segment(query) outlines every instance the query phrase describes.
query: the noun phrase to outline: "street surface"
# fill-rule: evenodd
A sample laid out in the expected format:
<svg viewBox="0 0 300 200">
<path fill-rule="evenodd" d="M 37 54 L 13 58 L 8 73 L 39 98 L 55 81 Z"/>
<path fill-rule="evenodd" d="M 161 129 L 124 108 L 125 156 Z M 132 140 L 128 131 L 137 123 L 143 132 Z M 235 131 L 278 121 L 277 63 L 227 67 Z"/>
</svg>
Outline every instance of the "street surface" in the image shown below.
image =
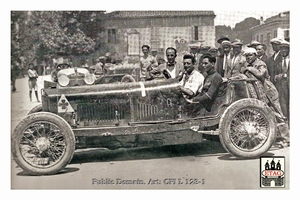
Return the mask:
<svg viewBox="0 0 300 200">
<path fill-rule="evenodd" d="M 11 189 L 260 189 L 260 159 L 240 160 L 230 156 L 222 147 L 219 142 L 205 141 L 200 144 L 171 146 L 148 148 L 125 149 L 123 148 L 115 150 L 99 149 L 90 149 L 76 150 L 73 158 L 65 170 L 55 175 L 47 176 L 30 176 L 19 167 L 11 156 Z M 11 128 L 13 131 L 20 120 L 22 120 L 33 107 L 39 104 L 36 100 L 34 94 L 31 103 L 29 100 L 27 78 L 23 78 L 16 81 L 17 92 L 11 95 Z M 280 149 L 272 149 L 263 156 L 285 156 L 285 176 L 286 178 L 285 189 L 290 189 L 290 148 Z M 50 75 L 38 77 L 39 89 L 43 88 L 43 80 L 50 80 Z"/>
</svg>

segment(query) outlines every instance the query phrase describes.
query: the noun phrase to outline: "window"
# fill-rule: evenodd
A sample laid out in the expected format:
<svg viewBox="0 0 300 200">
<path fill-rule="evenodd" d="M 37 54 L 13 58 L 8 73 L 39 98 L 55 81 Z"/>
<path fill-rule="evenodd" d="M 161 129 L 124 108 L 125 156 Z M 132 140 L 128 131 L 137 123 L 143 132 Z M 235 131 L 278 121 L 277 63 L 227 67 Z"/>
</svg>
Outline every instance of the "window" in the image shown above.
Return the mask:
<svg viewBox="0 0 300 200">
<path fill-rule="evenodd" d="M 108 43 L 112 43 L 115 44 L 116 42 L 116 29 L 108 29 Z"/>
<path fill-rule="evenodd" d="M 274 33 L 274 38 L 278 37 L 277 36 L 277 30 L 275 30 Z"/>
<path fill-rule="evenodd" d="M 284 38 L 289 38 L 290 37 L 289 30 L 285 30 L 284 33 Z"/>
<path fill-rule="evenodd" d="M 269 31 L 267 34 L 267 39 L 266 37 L 267 42 L 270 42 L 271 38 L 271 33 Z"/>
<path fill-rule="evenodd" d="M 261 34 L 260 37 L 260 43 L 264 43 L 263 38 L 263 34 Z"/>
<path fill-rule="evenodd" d="M 259 41 L 259 35 L 257 35 L 256 40 L 257 41 Z"/>
<path fill-rule="evenodd" d="M 199 38 L 198 26 L 194 26 L 194 40 L 198 40 Z"/>
</svg>

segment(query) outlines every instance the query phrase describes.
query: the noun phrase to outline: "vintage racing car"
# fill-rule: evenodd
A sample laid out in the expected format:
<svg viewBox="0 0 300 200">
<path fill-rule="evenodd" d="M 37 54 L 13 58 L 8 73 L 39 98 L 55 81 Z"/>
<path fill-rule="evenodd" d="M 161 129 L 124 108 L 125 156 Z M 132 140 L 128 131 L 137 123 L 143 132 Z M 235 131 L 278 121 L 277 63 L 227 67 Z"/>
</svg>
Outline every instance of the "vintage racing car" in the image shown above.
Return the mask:
<svg viewBox="0 0 300 200">
<path fill-rule="evenodd" d="M 12 140 L 12 154 L 17 164 L 24 170 L 33 175 L 43 175 L 54 174 L 64 169 L 71 160 L 76 149 L 85 148 L 96 148 L 101 147 L 112 149 L 130 147 L 149 147 L 167 145 L 194 143 L 199 143 L 210 136 L 218 137 L 225 150 L 234 156 L 242 158 L 256 158 L 267 152 L 273 144 L 276 137 L 276 112 L 272 107 L 268 106 L 268 102 L 259 81 L 254 78 L 243 75 L 223 83 L 219 91 L 218 97 L 214 101 L 210 109 L 202 109 L 198 115 L 184 111 L 183 106 L 190 103 L 178 89 L 180 85 L 178 80 L 174 79 L 156 80 L 141 82 L 130 79 L 130 81 L 98 82 L 84 69 L 68 67 L 59 71 L 57 82 L 45 81 L 42 91 L 42 103 L 31 110 L 27 116 L 18 124 L 13 133 Z"/>
</svg>

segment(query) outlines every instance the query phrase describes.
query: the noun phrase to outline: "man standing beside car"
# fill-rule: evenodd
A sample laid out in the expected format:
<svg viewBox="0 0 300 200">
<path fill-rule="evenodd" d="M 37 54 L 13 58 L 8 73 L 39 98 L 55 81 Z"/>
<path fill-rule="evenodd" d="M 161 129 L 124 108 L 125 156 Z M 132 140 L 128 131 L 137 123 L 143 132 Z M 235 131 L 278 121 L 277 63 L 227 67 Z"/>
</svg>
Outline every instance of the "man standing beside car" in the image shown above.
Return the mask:
<svg viewBox="0 0 300 200">
<path fill-rule="evenodd" d="M 155 68 L 151 69 L 149 73 L 151 78 L 153 79 L 156 78 L 176 78 L 180 80 L 181 80 L 183 73 L 184 70 L 183 67 L 182 63 L 178 62 L 175 60 L 177 56 L 177 51 L 176 49 L 172 47 L 168 47 L 166 50 L 166 52 L 167 62 L 162 64 Z"/>
<path fill-rule="evenodd" d="M 34 90 L 37 101 L 40 102 L 38 96 L 38 92 L 37 94 L 38 87 L 37 82 L 38 74 L 34 68 L 33 69 L 33 64 L 31 63 L 30 62 L 28 71 L 28 75 L 29 81 L 28 79 L 29 89 L 29 93 L 30 101 L 32 101 L 32 90 Z"/>
<path fill-rule="evenodd" d="M 149 54 L 150 48 L 150 46 L 148 45 L 143 45 L 142 47 L 142 51 L 144 55 L 140 58 L 141 77 L 141 80 L 144 81 L 148 79 L 149 79 L 149 71 L 153 68 L 158 66 L 157 60 L 151 55 Z"/>
<path fill-rule="evenodd" d="M 286 117 L 283 114 L 279 101 L 279 95 L 277 90 L 274 84 L 270 81 L 270 77 L 267 68 L 266 64 L 261 60 L 257 58 L 257 54 L 256 49 L 252 48 L 249 48 L 245 50 L 246 61 L 245 67 L 242 68 L 242 73 L 246 73 L 247 71 L 249 72 L 254 76 L 262 83 L 264 90 L 265 93 L 270 103 L 270 106 L 281 115 L 279 120 L 277 121 L 281 122 L 284 122 Z M 290 141 L 289 136 L 289 132 L 287 124 L 286 123 L 281 127 L 285 127 L 280 131 L 281 137 L 280 141 L 281 140 L 279 145 L 283 147 L 288 146 L 289 146 Z"/>
</svg>

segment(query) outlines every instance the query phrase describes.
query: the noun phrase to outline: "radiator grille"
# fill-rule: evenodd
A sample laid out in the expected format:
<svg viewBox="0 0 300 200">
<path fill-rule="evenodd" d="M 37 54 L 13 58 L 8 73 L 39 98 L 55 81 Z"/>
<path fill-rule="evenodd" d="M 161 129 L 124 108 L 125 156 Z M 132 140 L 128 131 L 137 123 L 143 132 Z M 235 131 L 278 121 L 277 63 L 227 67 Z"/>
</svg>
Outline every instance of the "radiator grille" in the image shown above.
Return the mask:
<svg viewBox="0 0 300 200">
<path fill-rule="evenodd" d="M 102 102 L 100 103 L 90 103 L 78 104 L 77 108 L 78 118 L 79 121 L 93 120 L 102 121 L 113 121 L 117 118 L 120 120 L 124 119 L 125 114 L 125 110 L 127 110 L 126 105 L 122 104 L 116 104 L 109 102 Z"/>
<path fill-rule="evenodd" d="M 137 108 L 137 118 L 140 119 L 150 116 L 157 113 L 158 111 L 158 107 L 155 105 L 148 104 L 142 103 L 138 103 Z"/>
</svg>

